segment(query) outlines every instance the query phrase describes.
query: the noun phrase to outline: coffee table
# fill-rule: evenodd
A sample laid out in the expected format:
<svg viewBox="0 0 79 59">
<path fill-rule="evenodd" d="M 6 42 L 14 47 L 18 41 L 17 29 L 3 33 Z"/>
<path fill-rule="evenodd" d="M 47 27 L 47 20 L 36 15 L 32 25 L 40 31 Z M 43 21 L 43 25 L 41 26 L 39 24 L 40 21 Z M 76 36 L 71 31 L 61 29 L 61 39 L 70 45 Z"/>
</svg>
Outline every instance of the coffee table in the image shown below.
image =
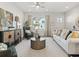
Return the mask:
<svg viewBox="0 0 79 59">
<path fill-rule="evenodd" d="M 36 41 L 36 38 L 31 38 L 31 48 L 37 50 L 44 49 L 46 44 L 45 43 L 46 39 L 45 41 L 45 38 L 41 37 L 39 41 L 38 38 Z"/>
</svg>

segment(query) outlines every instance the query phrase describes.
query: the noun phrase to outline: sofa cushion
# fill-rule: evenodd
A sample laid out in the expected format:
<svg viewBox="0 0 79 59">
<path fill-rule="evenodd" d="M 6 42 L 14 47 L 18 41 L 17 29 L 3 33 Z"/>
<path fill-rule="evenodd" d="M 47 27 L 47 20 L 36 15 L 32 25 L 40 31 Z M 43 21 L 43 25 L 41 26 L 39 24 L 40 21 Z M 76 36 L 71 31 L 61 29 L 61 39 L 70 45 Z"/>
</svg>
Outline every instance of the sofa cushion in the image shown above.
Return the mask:
<svg viewBox="0 0 79 59">
<path fill-rule="evenodd" d="M 72 33 L 71 38 L 79 38 L 79 33 L 75 31 L 73 32 Z"/>
<path fill-rule="evenodd" d="M 31 31 L 29 30 L 25 30 L 25 32 L 31 34 Z"/>
<path fill-rule="evenodd" d="M 16 46 L 12 46 L 10 47 L 6 50 L 2 51 L 0 51 L 0 57 L 17 57 L 17 53 L 15 47 Z"/>
<path fill-rule="evenodd" d="M 15 47 L 16 46 L 12 46 L 7 49 L 10 51 L 10 55 L 12 56 L 9 57 L 17 57 L 17 53 Z"/>
<path fill-rule="evenodd" d="M 62 38 L 64 34 L 65 34 L 66 30 L 67 29 L 63 29 L 61 35 Z"/>
<path fill-rule="evenodd" d="M 69 31 L 68 29 L 63 29 L 62 34 L 61 32 L 61 36 L 64 40 L 65 39 Z"/>
<path fill-rule="evenodd" d="M 57 35 L 60 36 L 62 32 L 62 29 L 57 31 Z"/>
<path fill-rule="evenodd" d="M 58 30 L 54 30 L 53 33 L 55 35 L 57 35 Z"/>
</svg>

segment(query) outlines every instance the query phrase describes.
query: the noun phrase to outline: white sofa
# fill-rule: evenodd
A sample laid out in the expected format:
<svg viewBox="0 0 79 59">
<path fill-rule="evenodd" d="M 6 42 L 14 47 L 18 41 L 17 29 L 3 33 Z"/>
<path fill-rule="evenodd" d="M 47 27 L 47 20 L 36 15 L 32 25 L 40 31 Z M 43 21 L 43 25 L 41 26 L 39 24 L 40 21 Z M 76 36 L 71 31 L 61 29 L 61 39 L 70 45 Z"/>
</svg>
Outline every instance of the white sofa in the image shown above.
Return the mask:
<svg viewBox="0 0 79 59">
<path fill-rule="evenodd" d="M 68 56 L 70 56 L 73 55 L 71 56 L 75 55 L 79 55 L 79 38 L 67 38 L 67 40 L 66 40 L 62 37 L 57 35 L 53 35 L 53 40 L 65 50 L 66 53 L 67 51 Z"/>
</svg>

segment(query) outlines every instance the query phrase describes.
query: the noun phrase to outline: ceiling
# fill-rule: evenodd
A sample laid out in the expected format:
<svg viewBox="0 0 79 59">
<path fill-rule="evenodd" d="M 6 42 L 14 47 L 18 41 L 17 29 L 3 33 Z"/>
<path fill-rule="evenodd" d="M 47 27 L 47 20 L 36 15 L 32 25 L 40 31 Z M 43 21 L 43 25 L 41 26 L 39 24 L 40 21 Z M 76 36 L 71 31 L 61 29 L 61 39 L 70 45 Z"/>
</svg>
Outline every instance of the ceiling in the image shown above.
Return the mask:
<svg viewBox="0 0 79 59">
<path fill-rule="evenodd" d="M 34 3 L 35 2 L 15 2 L 14 4 L 18 7 L 24 12 L 65 12 L 79 5 L 79 2 L 40 2 L 40 5 L 44 7 L 45 8 L 39 7 L 40 8 L 33 7 Z"/>
</svg>

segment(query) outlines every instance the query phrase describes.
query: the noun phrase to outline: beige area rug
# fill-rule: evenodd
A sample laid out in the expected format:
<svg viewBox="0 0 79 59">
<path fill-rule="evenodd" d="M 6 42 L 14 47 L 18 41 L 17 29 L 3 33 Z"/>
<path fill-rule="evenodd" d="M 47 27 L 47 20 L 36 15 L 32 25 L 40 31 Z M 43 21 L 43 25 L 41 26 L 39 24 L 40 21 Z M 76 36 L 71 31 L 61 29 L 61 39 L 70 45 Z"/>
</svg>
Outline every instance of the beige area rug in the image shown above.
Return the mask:
<svg viewBox="0 0 79 59">
<path fill-rule="evenodd" d="M 46 48 L 39 50 L 37 50 L 31 49 L 30 40 L 25 39 L 21 42 L 15 47 L 18 55 L 18 57 L 67 57 L 67 54 L 55 43 L 51 37 L 46 37 Z"/>
</svg>

